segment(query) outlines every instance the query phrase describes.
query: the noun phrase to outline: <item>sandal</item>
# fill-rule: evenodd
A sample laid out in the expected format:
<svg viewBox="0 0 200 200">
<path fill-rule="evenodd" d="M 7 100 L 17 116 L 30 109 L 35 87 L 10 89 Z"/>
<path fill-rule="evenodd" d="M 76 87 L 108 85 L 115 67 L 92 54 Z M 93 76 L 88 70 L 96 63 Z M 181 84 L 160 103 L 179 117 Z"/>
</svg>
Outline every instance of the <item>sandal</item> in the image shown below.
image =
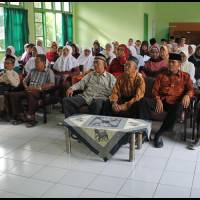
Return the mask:
<svg viewBox="0 0 200 200">
<path fill-rule="evenodd" d="M 26 125 L 27 128 L 33 127 L 39 122 L 34 120 L 29 120 L 29 121 Z"/>
<path fill-rule="evenodd" d="M 17 125 L 28 122 L 28 119 L 26 120 L 19 119 L 15 121 L 14 120 L 13 125 Z"/>
</svg>

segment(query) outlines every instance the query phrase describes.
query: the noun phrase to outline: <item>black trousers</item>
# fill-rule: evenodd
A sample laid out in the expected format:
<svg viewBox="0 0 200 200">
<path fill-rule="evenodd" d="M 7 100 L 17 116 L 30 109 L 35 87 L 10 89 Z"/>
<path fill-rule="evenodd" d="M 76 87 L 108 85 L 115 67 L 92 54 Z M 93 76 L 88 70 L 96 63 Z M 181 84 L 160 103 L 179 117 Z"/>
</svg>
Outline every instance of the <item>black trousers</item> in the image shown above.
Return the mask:
<svg viewBox="0 0 200 200">
<path fill-rule="evenodd" d="M 63 110 L 64 110 L 65 118 L 67 118 L 74 114 L 78 113 L 78 109 L 83 106 L 87 106 L 87 104 L 85 100 L 82 96 L 76 95 L 78 96 L 68 97 L 64 98 L 62 102 Z M 105 102 L 101 99 L 94 99 L 90 105 L 89 106 L 89 114 L 96 115 L 100 115 L 102 112 L 103 107 L 104 103 Z"/>
<path fill-rule="evenodd" d="M 0 83 L 0 95 L 4 95 L 6 91 L 10 92 L 12 88 L 12 86 L 10 84 Z"/>
<path fill-rule="evenodd" d="M 116 116 L 127 117 L 127 114 L 125 114 L 123 113 L 127 111 L 121 111 L 117 113 L 112 110 L 112 105 L 109 100 L 107 100 L 104 105 L 103 109 L 102 114 L 106 116 Z M 135 118 L 139 118 L 139 109 L 140 101 L 136 101 L 128 111 L 129 114 L 128 114 L 130 117 Z M 130 101 L 133 98 L 131 97 L 120 97 L 117 102 L 118 105 L 121 105 L 125 103 L 126 102 Z"/>
<path fill-rule="evenodd" d="M 161 127 L 157 133 L 158 134 L 163 135 L 161 134 L 165 131 L 173 131 L 174 126 L 177 120 L 181 115 L 183 111 L 183 107 L 182 105 L 177 103 L 175 104 L 170 104 L 165 101 L 167 100 L 162 100 L 164 112 L 165 111 L 167 111 L 167 114 L 161 126 Z M 156 101 L 153 99 L 144 97 L 140 100 L 139 111 L 139 117 L 140 119 L 149 120 L 150 118 L 150 111 L 155 111 L 156 107 Z"/>
</svg>

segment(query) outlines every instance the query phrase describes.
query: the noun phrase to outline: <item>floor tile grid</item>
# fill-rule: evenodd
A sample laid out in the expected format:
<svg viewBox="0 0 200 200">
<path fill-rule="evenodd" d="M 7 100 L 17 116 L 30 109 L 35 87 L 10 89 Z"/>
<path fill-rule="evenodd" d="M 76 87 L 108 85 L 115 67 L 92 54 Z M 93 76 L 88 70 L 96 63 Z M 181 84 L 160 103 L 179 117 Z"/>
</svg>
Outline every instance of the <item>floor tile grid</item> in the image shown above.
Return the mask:
<svg viewBox="0 0 200 200">
<path fill-rule="evenodd" d="M 161 185 L 160 182 L 164 173 L 168 163 L 171 155 L 173 151 L 175 144 L 174 145 L 172 149 L 169 157 L 168 156 L 168 161 L 167 161 L 161 176 L 158 183 L 153 195 L 152 197 L 153 199 L 155 195 L 159 185 Z M 176 140 L 177 142 L 177 138 L 178 138 L 177 136 Z M 180 131 L 180 130 L 179 129 L 179 131 Z M 179 133 L 180 135 L 180 132 Z"/>
<path fill-rule="evenodd" d="M 57 182 L 61 181 L 59 179 L 56 183 L 54 182 L 53 181 L 54 184 L 49 190 L 53 187 L 54 187 L 55 184 L 56 186 Z M 17 148 L 13 149 L 13 151 L 17 149 L 20 149 L 21 146 L 24 146 L 22 145 Z M 44 167 L 48 166 L 48 164 L 45 165 L 44 164 L 42 168 L 46 168 Z M 31 177 L 35 175 L 34 174 L 30 177 L 28 178 L 30 179 L 34 179 Z M 30 141 L 34 141 L 36 140 L 33 139 L 29 140 L 30 143 Z M 30 157 L 26 158 L 23 162 L 27 162 L 25 161 Z M 14 193 L 12 194 L 16 194 L 18 193 Z M 12 138 L 15 137 L 14 135 Z M 41 151 L 43 149 L 42 147 Z M 6 173 L 9 174 L 9 172 Z M 36 137 L 39 135 L 35 136 Z M 47 146 L 49 143 L 46 145 Z M 16 175 L 19 176 L 21 175 Z M 25 176 L 20 176 L 23 177 Z M 37 173 L 36 171 L 35 173 Z M 49 180 L 48 182 L 50 182 Z M 19 129 L 20 129 L 20 128 L 19 127 Z M 5 130 L 6 130 L 6 129 L 5 128 Z M 41 134 L 40 133 L 40 135 L 41 135 Z M 73 145 L 73 144 L 72 143 L 72 145 Z M 45 147 L 44 146 L 44 148 L 45 148 Z M 39 152 L 40 152 L 40 151 L 39 150 Z M 10 152 L 9 151 L 9 153 L 10 153 Z M 7 154 L 6 153 L 6 155 L 7 155 Z M 83 157 L 83 159 L 84 159 L 84 158 Z M 36 180 L 37 180 L 37 179 L 36 178 Z M 6 192 L 6 191 L 5 190 L 5 192 Z"/>
<path fill-rule="evenodd" d="M 174 149 L 176 143 L 180 141 L 178 140 L 183 140 L 179 138 L 182 138 L 181 134 L 181 130 L 183 130 L 183 125 L 180 126 L 180 131 L 176 138 L 175 144 L 174 145 L 171 151 L 171 153 L 166 164 L 162 174 L 162 176 L 161 176 L 155 191 L 153 197 L 154 199 L 157 190 L 160 184 L 161 185 L 167 185 L 165 184 L 161 184 L 160 182 L 165 171 L 169 171 L 167 170 L 166 169 L 167 165 L 169 161 L 171 155 Z M 192 187 L 191 185 L 190 192 L 190 196 L 191 198 L 192 191 Z M 198 159 L 196 159 L 196 163 L 195 168 L 196 169 Z M 194 175 L 195 173 L 195 169 L 193 174 Z M 193 182 L 194 182 L 194 177 L 193 178 Z M 169 185 L 167 186 L 172 186 L 170 185 Z M 193 185 L 193 183 L 191 184 Z M 198 153 L 199 155 L 199 152 Z"/>
<path fill-rule="evenodd" d="M 167 161 L 164 169 L 160 178 L 159 182 L 157 184 L 156 188 L 152 197 L 154 196 L 158 187 L 160 183 L 160 181 L 162 177 L 162 175 L 163 175 L 168 162 L 168 161 Z M 136 164 L 135 168 L 138 164 L 139 162 L 140 161 L 147 150 L 149 148 L 145 148 L 147 149 L 142 153 L 142 155 L 139 160 Z M 125 182 L 122 186 L 118 192 L 115 197 L 118 197 L 116 196 L 121 195 L 119 194 L 121 190 L 125 184 L 129 177 L 128 177 Z M 150 142 L 153 146 L 153 138 Z M 170 155 L 171 155 L 173 149 L 172 149 Z M 169 161 L 170 156 L 169 155 L 168 159 Z M 174 144 L 173 148 L 174 148 L 175 144 Z M 133 168 L 132 172 L 134 170 Z M 130 195 L 129 197 L 131 197 Z M 181 127 L 180 128 L 181 130 Z"/>
<path fill-rule="evenodd" d="M 122 185 L 118 191 L 118 193 L 116 193 L 114 198 L 116 198 L 117 197 L 119 192 L 120 192 L 121 189 L 124 185 L 128 179 L 128 177 L 127 177 L 124 183 L 123 185 L 122 183 Z M 101 172 L 106 168 L 106 166 L 97 174 L 96 178 L 99 176 L 101 176 Z M 89 189 L 90 190 L 97 191 L 100 192 L 98 191 L 103 192 L 100 190 L 91 189 L 87 187 L 86 189 L 85 187 L 85 190 Z M 84 192 L 84 191 L 77 197 L 79 198 Z M 130 173 L 131 174 L 134 169 L 135 168 L 137 164 L 136 165 L 135 166 Z M 115 177 L 113 176 L 105 175 L 108 177 Z M 143 157 L 141 156 L 138 161 L 137 163 L 138 163 L 141 158 Z M 146 150 L 141 154 L 144 154 L 147 149 L 146 147 Z M 112 161 L 112 157 L 110 161 L 111 163 Z M 112 193 L 104 192 L 110 194 Z M 92 182 L 88 185 L 89 186 Z"/>
<path fill-rule="evenodd" d="M 140 160 L 142 158 L 141 156 Z M 144 153 L 144 152 L 143 151 L 143 153 Z M 198 154 L 198 156 L 199 156 L 199 155 Z M 167 166 L 167 163 L 166 164 Z M 103 170 L 103 169 L 102 168 L 102 170 Z"/>
<path fill-rule="evenodd" d="M 197 165 L 200 160 L 200 151 L 198 151 L 198 154 L 195 167 L 193 180 L 192 183 L 192 185 L 190 193 L 190 198 L 192 198 L 192 194 L 194 182 L 195 178 L 195 174 L 197 167 Z M 199 161 L 198 162 L 198 160 L 199 160 Z"/>
</svg>

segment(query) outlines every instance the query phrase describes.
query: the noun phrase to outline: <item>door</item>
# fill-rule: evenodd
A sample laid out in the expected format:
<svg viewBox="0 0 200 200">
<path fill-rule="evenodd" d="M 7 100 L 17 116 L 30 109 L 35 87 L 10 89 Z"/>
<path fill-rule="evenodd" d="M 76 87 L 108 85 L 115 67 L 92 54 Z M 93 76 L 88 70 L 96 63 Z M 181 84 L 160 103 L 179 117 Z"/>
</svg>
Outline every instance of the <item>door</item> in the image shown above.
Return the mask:
<svg viewBox="0 0 200 200">
<path fill-rule="evenodd" d="M 148 41 L 148 14 L 144 13 L 144 40 Z"/>
</svg>

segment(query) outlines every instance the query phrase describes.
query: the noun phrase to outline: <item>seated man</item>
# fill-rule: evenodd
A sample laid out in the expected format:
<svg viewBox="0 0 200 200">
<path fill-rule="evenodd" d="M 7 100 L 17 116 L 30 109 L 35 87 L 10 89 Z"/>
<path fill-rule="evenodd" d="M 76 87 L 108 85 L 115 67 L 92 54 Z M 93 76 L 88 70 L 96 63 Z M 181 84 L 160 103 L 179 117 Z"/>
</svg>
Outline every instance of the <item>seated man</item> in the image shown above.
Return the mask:
<svg viewBox="0 0 200 200">
<path fill-rule="evenodd" d="M 110 73 L 106 72 L 104 68 L 106 64 L 106 58 L 103 54 L 99 53 L 98 52 L 95 56 L 94 61 L 94 69 L 96 70 L 89 73 L 80 80 L 80 81 L 69 88 L 66 94 L 67 96 L 62 102 L 65 115 L 66 119 L 67 118 L 76 113 L 78 108 L 89 105 L 89 112 L 90 114 L 99 115 L 101 114 L 104 102 L 104 101 L 108 100 L 108 98 L 111 93 L 111 92 L 116 80 L 114 76 Z M 83 93 L 79 94 L 78 96 L 74 96 L 72 97 L 74 89 L 75 90 L 83 90 Z"/>
<path fill-rule="evenodd" d="M 120 115 L 121 111 L 129 111 L 130 115 L 134 118 L 138 118 L 137 108 L 138 104 L 138 102 L 144 97 L 145 89 L 145 82 L 143 78 L 136 72 L 138 63 L 138 59 L 135 57 L 130 55 L 126 62 L 125 66 L 124 67 L 124 74 L 120 75 L 117 79 L 116 83 L 109 98 L 112 105 L 112 110 L 110 114 L 108 113 L 105 115 Z M 111 106 L 110 106 L 105 109 L 109 111 Z"/>
<path fill-rule="evenodd" d="M 18 76 L 17 72 L 13 71 L 13 69 L 15 66 L 15 57 L 14 57 L 10 55 L 6 55 L 6 56 L 4 64 L 4 72 L 0 72 L 0 97 L 1 95 L 0 108 L 1 113 L 0 115 L 3 115 L 2 110 L 3 112 L 4 95 L 6 91 L 11 91 L 12 87 L 16 87 L 18 86 L 20 82 L 19 75 Z"/>
<path fill-rule="evenodd" d="M 159 113 L 163 112 L 164 110 L 168 112 L 165 118 L 161 127 L 155 135 L 154 140 L 154 144 L 157 149 L 163 147 L 162 135 L 166 131 L 172 131 L 177 119 L 182 115 L 183 109 L 188 107 L 190 103 L 190 98 L 194 96 L 193 84 L 189 74 L 181 71 L 179 69 L 181 65 L 181 55 L 172 53 L 169 55 L 169 59 L 168 70 L 159 74 L 155 82 L 152 92 L 152 99 L 144 97 L 140 102 L 139 109 L 139 119 L 150 119 L 150 110 L 154 110 Z"/>
<path fill-rule="evenodd" d="M 10 93 L 10 102 L 12 107 L 13 113 L 16 117 L 19 113 L 20 117 L 17 121 L 14 121 L 13 124 L 16 125 L 20 124 L 24 122 L 28 122 L 26 126 L 29 127 L 35 126 L 38 123 L 35 119 L 35 112 L 37 108 L 37 101 L 40 97 L 39 91 L 53 87 L 55 84 L 55 76 L 52 70 L 48 68 L 47 69 L 45 65 L 46 63 L 46 58 L 44 54 L 38 54 L 36 55 L 35 64 L 35 68 L 31 70 L 31 71 L 26 77 L 23 82 L 24 87 L 26 91 L 18 92 L 14 92 Z M 28 112 L 31 117 L 29 121 L 26 116 L 22 107 L 21 102 L 24 98 L 26 98 L 28 105 Z"/>
</svg>

